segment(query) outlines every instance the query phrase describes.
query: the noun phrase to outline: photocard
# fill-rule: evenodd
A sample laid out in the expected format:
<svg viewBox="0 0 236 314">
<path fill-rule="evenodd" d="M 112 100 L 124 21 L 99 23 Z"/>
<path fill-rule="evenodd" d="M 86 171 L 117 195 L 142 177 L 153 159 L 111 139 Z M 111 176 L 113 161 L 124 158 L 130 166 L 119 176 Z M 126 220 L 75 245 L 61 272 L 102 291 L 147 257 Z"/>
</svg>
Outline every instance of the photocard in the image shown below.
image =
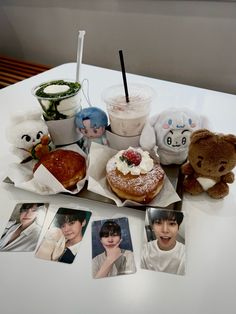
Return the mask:
<svg viewBox="0 0 236 314">
<path fill-rule="evenodd" d="M 49 204 L 41 203 L 18 203 L 15 207 L 2 235 L 0 241 L 0 251 L 27 252 L 34 251 L 36 247 L 39 237 L 45 218 L 47 210 Z"/>
<path fill-rule="evenodd" d="M 129 274 L 136 272 L 136 267 L 134 259 L 133 250 L 129 226 L 128 218 L 122 217 L 123 218 L 110 219 L 95 221 L 92 222 L 92 270 L 93 278 L 97 279 L 100 278 Z"/>
<path fill-rule="evenodd" d="M 39 258 L 51 261 L 60 262 L 69 264 L 73 263 L 74 259 L 78 252 L 85 232 L 91 216 L 91 212 L 85 210 L 68 208 L 60 207 L 56 213 L 52 222 L 49 227 L 38 248 L 35 255 Z"/>
<path fill-rule="evenodd" d="M 172 274 L 181 275 L 185 275 L 185 238 L 184 217 L 184 213 L 180 211 L 155 208 L 149 208 L 146 210 L 145 227 L 145 235 L 144 244 L 142 249 L 141 262 L 141 268 L 149 270 L 164 272 Z"/>
</svg>

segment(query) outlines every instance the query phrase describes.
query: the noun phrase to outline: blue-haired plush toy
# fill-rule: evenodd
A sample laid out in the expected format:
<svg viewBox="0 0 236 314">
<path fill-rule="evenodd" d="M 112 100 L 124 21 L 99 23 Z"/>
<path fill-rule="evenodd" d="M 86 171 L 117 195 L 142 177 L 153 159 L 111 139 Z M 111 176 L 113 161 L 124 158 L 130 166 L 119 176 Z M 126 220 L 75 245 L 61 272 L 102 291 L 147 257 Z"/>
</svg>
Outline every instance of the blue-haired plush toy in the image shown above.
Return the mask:
<svg viewBox="0 0 236 314">
<path fill-rule="evenodd" d="M 89 107 L 83 109 L 76 114 L 75 121 L 77 131 L 82 133 L 84 136 L 80 142 L 79 144 L 86 153 L 88 153 L 90 148 L 91 142 L 96 142 L 100 144 L 107 145 L 107 141 L 105 133 L 105 128 L 106 128 L 108 124 L 108 120 L 107 116 L 105 112 L 99 108 L 95 107 Z"/>
</svg>

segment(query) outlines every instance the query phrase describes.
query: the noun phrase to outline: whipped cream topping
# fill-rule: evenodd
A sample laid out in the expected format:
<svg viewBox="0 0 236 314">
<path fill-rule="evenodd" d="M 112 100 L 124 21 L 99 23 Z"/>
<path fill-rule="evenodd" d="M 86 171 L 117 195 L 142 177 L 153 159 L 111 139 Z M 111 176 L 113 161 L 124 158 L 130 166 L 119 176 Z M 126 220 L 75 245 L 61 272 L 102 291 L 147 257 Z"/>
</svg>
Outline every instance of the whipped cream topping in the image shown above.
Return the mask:
<svg viewBox="0 0 236 314">
<path fill-rule="evenodd" d="M 70 87 L 67 85 L 59 85 L 54 84 L 50 85 L 45 88 L 44 89 L 43 91 L 48 94 L 53 94 L 62 93 L 68 91 Z"/>
<path fill-rule="evenodd" d="M 127 150 L 122 150 L 119 152 L 114 156 L 115 160 L 116 168 L 125 175 L 129 173 L 129 171 L 132 175 L 136 175 L 145 174 L 153 169 L 153 164 L 154 166 L 153 159 L 151 159 L 148 152 L 143 150 L 139 148 L 135 148 L 129 147 L 128 150 L 132 150 L 136 151 L 140 154 L 142 158 L 140 163 L 138 166 L 132 165 L 128 165 L 126 161 L 124 160 L 122 161 L 120 157 L 121 157 L 124 151 L 126 151 Z"/>
</svg>

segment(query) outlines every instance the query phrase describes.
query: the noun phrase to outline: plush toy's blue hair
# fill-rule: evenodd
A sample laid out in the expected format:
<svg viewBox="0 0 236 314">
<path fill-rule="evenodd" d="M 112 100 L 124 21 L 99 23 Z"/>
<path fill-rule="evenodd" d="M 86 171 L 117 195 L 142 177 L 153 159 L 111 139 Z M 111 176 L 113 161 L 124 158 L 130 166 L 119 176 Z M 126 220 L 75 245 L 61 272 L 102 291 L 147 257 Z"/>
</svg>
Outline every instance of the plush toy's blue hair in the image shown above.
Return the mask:
<svg viewBox="0 0 236 314">
<path fill-rule="evenodd" d="M 83 109 L 79 112 L 76 114 L 75 121 L 76 127 L 81 128 L 79 129 L 84 129 L 83 121 L 86 120 L 90 120 L 90 125 L 92 128 L 94 127 L 98 128 L 102 126 L 106 127 L 108 124 L 108 120 L 107 116 L 105 112 L 99 108 L 95 107 L 89 107 Z"/>
</svg>

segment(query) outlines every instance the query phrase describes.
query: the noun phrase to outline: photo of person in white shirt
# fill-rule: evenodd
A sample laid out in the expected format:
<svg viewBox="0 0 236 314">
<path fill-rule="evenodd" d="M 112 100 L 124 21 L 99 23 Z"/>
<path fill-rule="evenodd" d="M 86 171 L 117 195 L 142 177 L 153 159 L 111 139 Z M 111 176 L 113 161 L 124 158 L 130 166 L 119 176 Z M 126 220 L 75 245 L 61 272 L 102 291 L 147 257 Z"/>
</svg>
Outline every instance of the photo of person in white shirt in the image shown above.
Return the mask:
<svg viewBox="0 0 236 314">
<path fill-rule="evenodd" d="M 149 208 L 146 213 L 148 219 L 150 223 L 150 228 L 146 228 L 147 233 L 151 232 L 154 237 L 149 242 L 145 243 L 142 250 L 141 263 L 141 268 L 151 270 L 163 272 L 180 275 L 185 275 L 185 249 L 184 238 L 181 242 L 177 240 L 178 235 L 180 226 L 183 221 L 184 216 L 183 212 L 171 210 L 163 209 L 157 209 Z M 151 238 L 147 236 L 147 238 Z"/>
<path fill-rule="evenodd" d="M 4 231 L 0 240 L 0 251 L 21 251 L 33 251 L 36 247 L 37 243 L 42 227 L 43 222 L 46 214 L 47 205 L 42 203 L 25 203 L 23 204 L 17 204 L 7 225 Z"/>
<path fill-rule="evenodd" d="M 110 219 L 103 221 L 97 221 L 93 222 L 92 235 L 94 241 L 93 252 L 92 266 L 93 276 L 95 279 L 114 276 L 120 275 L 131 274 L 135 272 L 136 270 L 130 234 L 129 230 L 128 219 L 124 217 L 116 219 Z"/>
</svg>

